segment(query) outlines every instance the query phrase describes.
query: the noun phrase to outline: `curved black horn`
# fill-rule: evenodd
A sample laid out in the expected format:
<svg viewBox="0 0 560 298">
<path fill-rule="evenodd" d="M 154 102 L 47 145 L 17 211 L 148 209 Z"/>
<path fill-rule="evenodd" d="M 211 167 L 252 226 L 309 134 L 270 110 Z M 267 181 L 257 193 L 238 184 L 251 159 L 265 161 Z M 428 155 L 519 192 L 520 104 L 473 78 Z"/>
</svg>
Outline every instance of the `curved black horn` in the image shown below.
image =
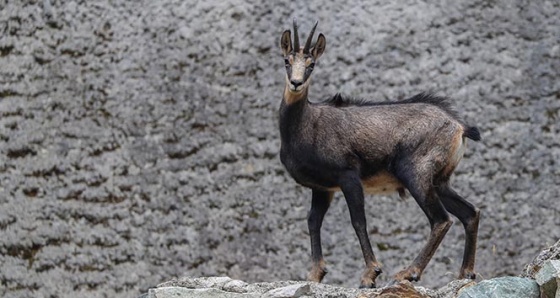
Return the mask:
<svg viewBox="0 0 560 298">
<path fill-rule="evenodd" d="M 299 35 L 297 29 L 297 23 L 295 18 L 293 19 L 294 37 L 294 52 L 298 53 L 300 48 L 299 41 Z"/>
<path fill-rule="evenodd" d="M 309 35 L 303 50 L 304 55 L 305 54 L 309 54 L 309 51 L 311 47 L 311 44 L 315 30 L 318 24 L 318 22 L 317 20 Z"/>
</svg>

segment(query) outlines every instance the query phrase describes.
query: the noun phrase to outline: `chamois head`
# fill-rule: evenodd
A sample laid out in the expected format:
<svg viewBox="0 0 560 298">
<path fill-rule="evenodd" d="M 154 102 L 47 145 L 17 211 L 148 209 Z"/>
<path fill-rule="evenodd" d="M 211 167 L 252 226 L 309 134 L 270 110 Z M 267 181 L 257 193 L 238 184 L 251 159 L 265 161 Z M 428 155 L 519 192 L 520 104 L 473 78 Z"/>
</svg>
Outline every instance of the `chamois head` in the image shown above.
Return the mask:
<svg viewBox="0 0 560 298">
<path fill-rule="evenodd" d="M 311 45 L 314 33 L 318 22 L 316 22 L 310 33 L 304 46 L 305 47 L 300 48 L 297 24 L 295 18 L 293 22 L 294 36 L 294 41 L 292 45 L 290 30 L 284 31 L 281 38 L 280 44 L 285 61 L 286 73 L 286 91 L 296 95 L 304 93 L 309 84 L 309 78 L 313 70 L 315 63 L 325 50 L 326 40 L 323 34 L 319 34 L 318 38 L 315 44 Z"/>
</svg>

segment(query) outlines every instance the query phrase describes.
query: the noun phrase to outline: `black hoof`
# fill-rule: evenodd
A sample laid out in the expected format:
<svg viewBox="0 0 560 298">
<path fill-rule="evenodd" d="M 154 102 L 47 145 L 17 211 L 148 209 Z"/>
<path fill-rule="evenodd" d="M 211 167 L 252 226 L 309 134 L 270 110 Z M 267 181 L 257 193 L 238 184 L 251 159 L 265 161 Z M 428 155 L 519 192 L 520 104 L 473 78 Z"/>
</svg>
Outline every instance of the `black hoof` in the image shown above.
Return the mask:
<svg viewBox="0 0 560 298">
<path fill-rule="evenodd" d="M 471 273 L 467 273 L 465 276 L 466 280 L 467 279 L 475 280 L 476 278 L 476 273 L 472 272 Z"/>
<path fill-rule="evenodd" d="M 419 278 L 418 274 L 414 273 L 413 273 L 410 278 L 410 281 L 415 281 L 415 282 L 419 281 L 420 278 Z"/>
<path fill-rule="evenodd" d="M 376 284 L 374 283 L 370 285 L 360 285 L 359 288 L 361 289 L 376 288 Z"/>
</svg>

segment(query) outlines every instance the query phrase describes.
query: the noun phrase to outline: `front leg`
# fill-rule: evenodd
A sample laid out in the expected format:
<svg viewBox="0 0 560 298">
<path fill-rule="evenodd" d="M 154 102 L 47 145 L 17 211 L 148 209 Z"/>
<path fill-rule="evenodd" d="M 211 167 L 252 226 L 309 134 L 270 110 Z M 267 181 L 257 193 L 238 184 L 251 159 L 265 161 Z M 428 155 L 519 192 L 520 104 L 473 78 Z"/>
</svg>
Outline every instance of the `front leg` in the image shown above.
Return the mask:
<svg viewBox="0 0 560 298">
<path fill-rule="evenodd" d="M 312 192 L 312 205 L 308 217 L 308 226 L 310 234 L 313 266 L 308 276 L 308 280 L 316 282 L 320 282 L 327 273 L 325 264 L 322 253 L 320 232 L 324 216 L 326 213 L 329 207 L 333 197 L 333 192 L 323 191 L 314 189 Z"/>
<path fill-rule="evenodd" d="M 364 196 L 362 183 L 357 173 L 351 172 L 342 177 L 340 185 L 348 206 L 350 213 L 352 225 L 358 237 L 363 255 L 366 265 L 366 269 L 362 275 L 360 283 L 360 288 L 373 288 L 376 286 L 375 281 L 378 276 L 382 273 L 381 266 L 377 261 L 374 255 L 367 232 L 367 227 L 364 206 Z"/>
</svg>

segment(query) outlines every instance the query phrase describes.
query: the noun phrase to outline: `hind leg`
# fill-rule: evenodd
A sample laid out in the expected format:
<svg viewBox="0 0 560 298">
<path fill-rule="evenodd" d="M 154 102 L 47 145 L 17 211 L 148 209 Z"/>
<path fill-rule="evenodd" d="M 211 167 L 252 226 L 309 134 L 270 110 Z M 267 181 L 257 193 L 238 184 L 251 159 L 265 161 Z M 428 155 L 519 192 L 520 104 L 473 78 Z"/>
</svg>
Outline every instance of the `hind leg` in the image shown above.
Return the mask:
<svg viewBox="0 0 560 298">
<path fill-rule="evenodd" d="M 416 281 L 420 279 L 421 275 L 437 249 L 453 222 L 450 218 L 446 210 L 439 200 L 431 184 L 431 180 L 422 180 L 429 175 L 421 175 L 421 172 L 411 167 L 411 164 L 403 160 L 400 164 L 396 166 L 396 177 L 404 184 L 428 218 L 431 226 L 431 231 L 427 242 L 413 262 L 409 267 L 395 275 L 395 279 L 399 281 L 403 280 Z"/>
<path fill-rule="evenodd" d="M 480 210 L 464 199 L 453 190 L 448 184 L 446 184 L 436 189 L 441 201 L 446 209 L 460 220 L 464 227 L 466 236 L 462 266 L 460 271 L 459 278 L 463 278 L 476 279 L 476 274 L 474 270 L 476 248 L 478 228 L 480 215 Z"/>
</svg>

